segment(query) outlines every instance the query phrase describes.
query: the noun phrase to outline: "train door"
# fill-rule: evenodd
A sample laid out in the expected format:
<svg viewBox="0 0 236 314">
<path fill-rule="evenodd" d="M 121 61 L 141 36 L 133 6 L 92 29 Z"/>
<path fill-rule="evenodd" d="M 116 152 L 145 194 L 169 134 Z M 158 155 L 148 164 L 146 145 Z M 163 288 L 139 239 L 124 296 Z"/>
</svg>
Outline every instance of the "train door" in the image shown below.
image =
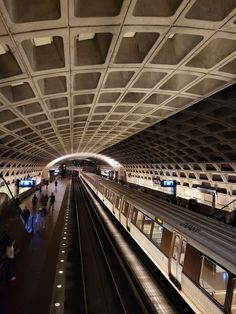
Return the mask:
<svg viewBox="0 0 236 314">
<path fill-rule="evenodd" d="M 128 231 L 130 231 L 130 227 L 132 212 L 133 206 L 130 205 L 128 209 L 126 223 L 126 227 Z"/>
<path fill-rule="evenodd" d="M 174 284 L 175 282 L 180 289 L 181 286 L 181 278 L 185 255 L 187 243 L 186 239 L 181 235 L 177 233 L 174 233 L 174 241 L 171 254 L 170 257 L 170 276 L 172 280 L 173 278 Z"/>
<path fill-rule="evenodd" d="M 112 211 L 115 216 L 115 208 L 118 207 L 119 207 L 119 199 L 118 195 L 114 194 L 113 199 Z"/>
</svg>

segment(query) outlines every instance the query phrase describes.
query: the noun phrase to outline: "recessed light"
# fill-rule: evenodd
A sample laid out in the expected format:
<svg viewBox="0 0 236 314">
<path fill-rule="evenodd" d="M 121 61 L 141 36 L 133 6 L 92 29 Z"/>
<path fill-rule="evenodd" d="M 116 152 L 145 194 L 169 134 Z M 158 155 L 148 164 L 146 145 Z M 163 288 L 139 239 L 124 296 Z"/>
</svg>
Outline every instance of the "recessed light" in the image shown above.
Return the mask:
<svg viewBox="0 0 236 314">
<path fill-rule="evenodd" d="M 94 38 L 95 37 L 95 33 L 81 33 L 83 34 L 79 34 L 77 37 L 77 38 L 79 41 L 90 40 Z"/>
<path fill-rule="evenodd" d="M 171 33 L 168 37 L 170 39 L 172 39 L 175 35 L 175 33 Z"/>
<path fill-rule="evenodd" d="M 2 55 L 6 53 L 9 49 L 8 49 L 7 45 L 3 44 L 0 44 L 0 55 Z"/>
<path fill-rule="evenodd" d="M 11 84 L 12 87 L 19 86 L 24 84 L 24 82 L 20 81 L 19 82 L 15 82 Z"/>
<path fill-rule="evenodd" d="M 129 36 L 129 38 L 134 37 L 136 33 L 134 32 L 128 32 L 124 33 L 123 37 L 124 37 L 128 38 Z"/>
<path fill-rule="evenodd" d="M 38 38 L 34 38 L 33 41 L 33 42 L 36 47 L 39 46 L 48 45 L 52 43 L 53 39 L 52 37 L 36 37 Z"/>
</svg>

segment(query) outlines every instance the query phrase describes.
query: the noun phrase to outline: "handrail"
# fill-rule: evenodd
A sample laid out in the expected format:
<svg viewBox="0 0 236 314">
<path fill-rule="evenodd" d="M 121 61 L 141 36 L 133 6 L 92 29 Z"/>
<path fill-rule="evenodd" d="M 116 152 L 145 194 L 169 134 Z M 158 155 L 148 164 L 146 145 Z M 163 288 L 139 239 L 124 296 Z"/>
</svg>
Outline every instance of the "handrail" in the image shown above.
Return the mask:
<svg viewBox="0 0 236 314">
<path fill-rule="evenodd" d="M 21 212 L 21 210 L 18 203 L 12 193 L 8 185 L 8 184 L 2 174 L 0 174 L 0 178 L 2 179 L 6 186 L 12 198 L 12 199 L 14 202 L 16 206 L 18 211 L 19 211 L 20 214 Z"/>
<path fill-rule="evenodd" d="M 233 199 L 232 201 L 222 207 L 221 210 L 222 210 L 227 207 L 231 204 L 236 201 L 236 199 Z"/>
</svg>

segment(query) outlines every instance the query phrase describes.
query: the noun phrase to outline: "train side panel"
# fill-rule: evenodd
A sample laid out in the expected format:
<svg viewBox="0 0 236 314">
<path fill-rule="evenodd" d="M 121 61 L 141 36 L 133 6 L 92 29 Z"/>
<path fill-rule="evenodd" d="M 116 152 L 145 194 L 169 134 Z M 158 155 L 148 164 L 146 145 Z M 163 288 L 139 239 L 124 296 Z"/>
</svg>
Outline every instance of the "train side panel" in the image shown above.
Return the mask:
<svg viewBox="0 0 236 314">
<path fill-rule="evenodd" d="M 165 273 L 165 276 L 168 272 L 168 257 L 163 254 L 160 249 L 157 249 L 157 247 L 142 233 L 141 233 L 139 229 L 132 224 L 131 223 L 130 233 L 131 235 L 138 244 L 142 249 L 157 266 L 161 271 Z"/>
<path fill-rule="evenodd" d="M 182 294 L 187 301 L 190 305 L 193 304 L 192 308 L 195 308 L 195 312 L 196 310 L 196 305 L 197 307 L 197 311 L 199 314 L 201 313 L 216 314 L 222 314 L 222 310 L 214 303 L 213 304 L 212 300 L 205 295 L 190 279 L 190 278 L 183 274 L 182 275 Z"/>
<path fill-rule="evenodd" d="M 93 176 L 84 175 L 83 178 L 98 196 L 137 243 L 180 294 L 191 306 L 196 313 L 218 314 L 223 313 L 230 313 L 229 308 L 231 300 L 230 297 L 224 306 L 224 301 L 228 295 L 232 295 L 232 291 L 223 287 L 225 279 L 220 281 L 214 278 L 214 272 L 218 278 L 227 275 L 231 284 L 235 276 L 224 268 L 219 261 L 215 263 L 214 258 L 207 257 L 208 252 L 203 250 L 203 245 L 189 235 L 187 237 L 183 231 L 177 230 L 179 226 L 173 219 L 173 223 L 160 219 L 149 208 L 149 203 L 143 202 L 139 196 L 130 195 L 118 187 L 108 181 L 97 179 Z M 176 278 L 173 278 L 173 260 L 175 257 L 176 239 L 179 235 L 180 243 L 175 263 L 181 270 Z M 185 243 L 184 255 L 182 252 L 182 243 Z M 105 186 L 100 189 L 100 184 Z M 209 250 L 209 257 L 211 255 Z M 227 287 L 227 280 L 225 287 Z"/>
</svg>

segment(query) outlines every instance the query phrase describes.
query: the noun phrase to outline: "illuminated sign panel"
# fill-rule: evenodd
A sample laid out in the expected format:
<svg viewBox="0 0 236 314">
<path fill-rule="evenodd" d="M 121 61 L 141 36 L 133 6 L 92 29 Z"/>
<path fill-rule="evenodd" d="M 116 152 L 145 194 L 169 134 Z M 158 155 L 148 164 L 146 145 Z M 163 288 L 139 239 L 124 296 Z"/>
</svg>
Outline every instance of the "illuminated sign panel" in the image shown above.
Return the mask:
<svg viewBox="0 0 236 314">
<path fill-rule="evenodd" d="M 162 225 L 163 224 L 163 220 L 161 218 L 157 217 L 156 216 L 155 220 L 158 224 Z"/>
<path fill-rule="evenodd" d="M 20 180 L 19 185 L 19 187 L 27 188 L 30 187 L 34 187 L 35 183 L 35 180 L 27 179 L 25 180 Z"/>
<path fill-rule="evenodd" d="M 161 182 L 161 186 L 164 187 L 175 187 L 176 185 L 176 181 L 174 180 L 162 180 Z"/>
</svg>

